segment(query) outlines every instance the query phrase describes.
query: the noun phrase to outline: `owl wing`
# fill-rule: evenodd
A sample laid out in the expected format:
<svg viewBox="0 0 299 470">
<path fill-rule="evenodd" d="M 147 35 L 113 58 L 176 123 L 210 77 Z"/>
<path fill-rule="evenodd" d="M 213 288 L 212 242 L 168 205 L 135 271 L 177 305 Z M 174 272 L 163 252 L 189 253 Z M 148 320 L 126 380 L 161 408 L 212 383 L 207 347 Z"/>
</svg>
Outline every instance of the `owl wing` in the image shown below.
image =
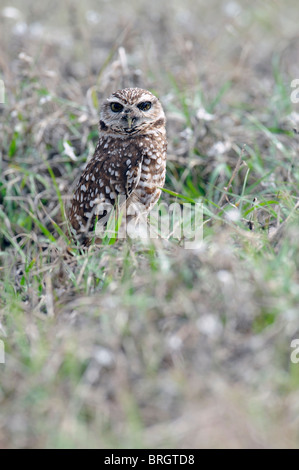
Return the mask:
<svg viewBox="0 0 299 470">
<path fill-rule="evenodd" d="M 97 152 L 87 166 L 80 179 L 73 198 L 69 218 L 76 233 L 83 232 L 85 233 L 93 230 L 97 220 L 102 220 L 103 225 L 105 225 L 109 216 L 109 210 L 111 211 L 119 200 L 121 208 L 134 196 L 135 190 L 138 185 L 140 179 L 142 162 L 142 155 L 138 154 L 128 153 L 128 158 L 124 155 L 119 154 L 114 157 L 107 153 Z"/>
<path fill-rule="evenodd" d="M 135 163 L 135 165 L 129 173 L 128 172 L 126 183 L 126 195 L 128 198 L 131 197 L 138 185 L 140 180 L 141 174 L 142 162 L 142 158 Z"/>
</svg>

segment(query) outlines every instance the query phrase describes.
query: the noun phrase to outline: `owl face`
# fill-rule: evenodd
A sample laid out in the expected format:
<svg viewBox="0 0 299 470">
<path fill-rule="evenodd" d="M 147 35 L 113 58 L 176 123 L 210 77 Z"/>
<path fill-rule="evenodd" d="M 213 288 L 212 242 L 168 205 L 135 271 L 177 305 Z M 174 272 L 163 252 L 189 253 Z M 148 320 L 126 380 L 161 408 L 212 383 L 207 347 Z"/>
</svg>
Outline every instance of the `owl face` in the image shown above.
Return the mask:
<svg viewBox="0 0 299 470">
<path fill-rule="evenodd" d="M 123 137 L 132 135 L 141 134 L 151 129 L 165 126 L 165 117 L 162 106 L 158 98 L 148 91 L 138 88 L 127 88 L 115 92 L 103 103 L 100 115 L 100 131 L 103 133 L 113 133 L 113 135 Z"/>
</svg>

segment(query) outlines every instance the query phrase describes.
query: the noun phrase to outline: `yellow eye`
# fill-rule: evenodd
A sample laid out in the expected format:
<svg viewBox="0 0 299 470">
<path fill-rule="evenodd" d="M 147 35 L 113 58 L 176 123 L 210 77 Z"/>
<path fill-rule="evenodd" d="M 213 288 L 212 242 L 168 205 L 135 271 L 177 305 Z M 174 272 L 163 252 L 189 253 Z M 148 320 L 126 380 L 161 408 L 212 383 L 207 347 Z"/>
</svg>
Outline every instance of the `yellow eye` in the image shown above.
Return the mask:
<svg viewBox="0 0 299 470">
<path fill-rule="evenodd" d="M 138 108 L 143 111 L 148 111 L 151 107 L 152 106 L 151 102 L 142 102 L 138 104 Z"/>
<path fill-rule="evenodd" d="M 123 109 L 123 105 L 119 104 L 121 103 L 116 102 L 112 102 L 110 106 L 112 111 L 118 113 L 116 112 L 121 112 Z"/>
</svg>

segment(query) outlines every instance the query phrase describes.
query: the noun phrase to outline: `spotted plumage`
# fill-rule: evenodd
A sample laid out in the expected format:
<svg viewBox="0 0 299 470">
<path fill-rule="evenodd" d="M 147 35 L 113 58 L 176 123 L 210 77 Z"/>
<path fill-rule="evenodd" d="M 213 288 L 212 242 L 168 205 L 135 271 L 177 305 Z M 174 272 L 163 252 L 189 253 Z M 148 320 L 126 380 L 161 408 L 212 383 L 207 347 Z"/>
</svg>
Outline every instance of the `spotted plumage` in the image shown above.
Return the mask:
<svg viewBox="0 0 299 470">
<path fill-rule="evenodd" d="M 73 197 L 69 218 L 74 230 L 84 243 L 88 240 L 97 220 L 104 222 L 109 212 L 109 207 L 121 207 L 125 209 L 126 219 L 138 218 L 140 214 L 147 215 L 159 199 L 165 179 L 166 163 L 166 145 L 165 116 L 160 102 L 153 94 L 146 90 L 135 88 L 128 88 L 114 92 L 103 104 L 101 108 L 99 130 L 99 140 L 93 157 L 88 164 L 80 179 Z"/>
</svg>

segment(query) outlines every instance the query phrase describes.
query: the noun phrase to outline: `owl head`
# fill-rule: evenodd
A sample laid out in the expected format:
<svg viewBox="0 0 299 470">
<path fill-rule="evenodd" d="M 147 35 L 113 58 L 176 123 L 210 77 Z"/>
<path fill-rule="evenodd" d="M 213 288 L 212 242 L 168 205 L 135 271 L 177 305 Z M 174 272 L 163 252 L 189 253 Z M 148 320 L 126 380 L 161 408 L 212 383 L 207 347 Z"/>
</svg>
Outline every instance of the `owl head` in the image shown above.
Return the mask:
<svg viewBox="0 0 299 470">
<path fill-rule="evenodd" d="M 153 132 L 165 129 L 165 115 L 160 101 L 150 92 L 146 90 L 138 88 L 127 88 L 117 91 L 107 98 L 102 105 L 100 115 L 100 134 L 112 134 L 123 138 L 134 135 Z"/>
</svg>

